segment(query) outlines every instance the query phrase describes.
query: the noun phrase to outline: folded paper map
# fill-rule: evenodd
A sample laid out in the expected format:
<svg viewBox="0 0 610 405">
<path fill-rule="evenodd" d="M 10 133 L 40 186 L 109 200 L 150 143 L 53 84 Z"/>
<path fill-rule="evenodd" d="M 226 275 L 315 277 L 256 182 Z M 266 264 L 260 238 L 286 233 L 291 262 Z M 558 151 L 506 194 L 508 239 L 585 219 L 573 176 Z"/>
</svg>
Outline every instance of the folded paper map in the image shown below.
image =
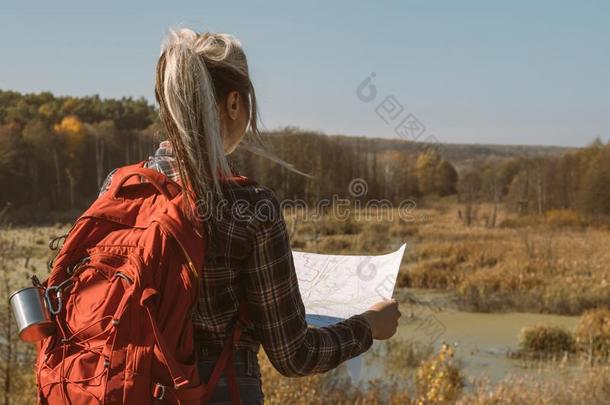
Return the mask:
<svg viewBox="0 0 610 405">
<path fill-rule="evenodd" d="M 329 255 L 301 252 L 293 252 L 293 256 L 300 290 L 306 310 L 308 324 L 321 327 L 336 323 L 357 314 L 364 312 L 375 303 L 384 299 L 390 299 L 393 293 L 400 265 L 406 246 L 404 243 L 397 251 L 388 254 L 375 256 Z M 348 368 L 353 379 L 359 378 L 362 361 L 359 357 L 348 362 Z"/>
</svg>

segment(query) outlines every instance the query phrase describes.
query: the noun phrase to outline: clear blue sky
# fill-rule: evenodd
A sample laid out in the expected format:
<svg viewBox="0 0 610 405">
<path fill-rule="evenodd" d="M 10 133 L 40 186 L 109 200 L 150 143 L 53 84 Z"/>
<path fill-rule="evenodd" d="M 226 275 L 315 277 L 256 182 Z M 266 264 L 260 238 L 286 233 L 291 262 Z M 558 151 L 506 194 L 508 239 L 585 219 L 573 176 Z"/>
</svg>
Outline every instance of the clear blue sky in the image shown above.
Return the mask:
<svg viewBox="0 0 610 405">
<path fill-rule="evenodd" d="M 610 1 L 383 1 L 162 1 L 3 1 L 0 10 L 0 88 L 28 92 L 51 91 L 60 95 L 143 96 L 153 101 L 154 67 L 166 28 L 179 25 L 232 33 L 240 39 L 247 51 L 265 128 L 292 125 L 332 133 L 393 138 L 393 129 L 375 113 L 375 104 L 384 97 L 392 94 L 405 108 L 405 113 L 415 114 L 431 134 L 443 142 L 525 144 L 585 145 L 598 136 L 607 141 L 610 135 Z M 358 84 L 373 71 L 379 98 L 367 104 L 355 96 Z"/>
</svg>

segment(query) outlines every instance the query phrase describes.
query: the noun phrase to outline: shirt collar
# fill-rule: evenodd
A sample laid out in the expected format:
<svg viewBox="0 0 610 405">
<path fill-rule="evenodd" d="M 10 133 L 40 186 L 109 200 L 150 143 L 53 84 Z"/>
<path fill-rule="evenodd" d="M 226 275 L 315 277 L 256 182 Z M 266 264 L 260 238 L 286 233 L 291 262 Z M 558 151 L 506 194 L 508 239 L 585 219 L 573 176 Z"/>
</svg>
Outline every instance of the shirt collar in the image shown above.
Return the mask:
<svg viewBox="0 0 610 405">
<path fill-rule="evenodd" d="M 174 155 L 173 151 L 173 147 L 170 141 L 166 140 L 160 143 L 158 148 L 155 153 L 155 156 L 166 156 L 173 157 Z"/>
</svg>

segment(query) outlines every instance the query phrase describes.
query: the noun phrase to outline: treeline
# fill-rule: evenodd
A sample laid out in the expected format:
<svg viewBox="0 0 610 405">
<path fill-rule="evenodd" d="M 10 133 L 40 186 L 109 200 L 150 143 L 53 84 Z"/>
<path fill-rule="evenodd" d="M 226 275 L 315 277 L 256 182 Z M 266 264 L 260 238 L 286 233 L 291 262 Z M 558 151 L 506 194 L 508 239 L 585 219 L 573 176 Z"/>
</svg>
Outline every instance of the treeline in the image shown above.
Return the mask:
<svg viewBox="0 0 610 405">
<path fill-rule="evenodd" d="M 232 163 L 242 173 L 273 189 L 279 198 L 302 199 L 311 204 L 323 198 L 351 197 L 349 186 L 353 179 L 364 179 L 366 189 L 358 191 L 358 198 L 385 200 L 394 203 L 407 199 L 429 199 L 456 194 L 468 206 L 476 202 L 487 201 L 505 205 L 514 211 L 526 214 L 541 214 L 554 209 L 572 210 L 591 215 L 610 215 L 610 147 L 598 141 L 589 147 L 563 154 L 505 159 L 492 159 L 487 163 L 478 163 L 460 171 L 460 176 L 452 164 L 443 158 L 447 154 L 443 145 L 423 145 L 398 142 L 394 148 L 385 141 L 361 137 L 331 136 L 290 128 L 262 134 L 266 149 L 311 177 L 302 176 L 270 160 L 241 149 L 231 156 Z M 98 96 L 82 97 L 57 97 L 50 93 L 28 94 L 0 90 L 0 208 L 15 212 L 21 211 L 36 222 L 51 212 L 73 212 L 83 209 L 94 199 L 107 173 L 116 167 L 142 160 L 151 155 L 164 136 L 159 124 L 157 110 L 144 99 L 102 99 Z"/>
<path fill-rule="evenodd" d="M 66 210 L 83 206 L 92 199 L 108 171 L 117 166 L 136 161 L 149 153 L 154 144 L 156 112 L 144 99 L 135 100 L 131 98 L 101 100 L 98 96 L 78 98 L 70 97 L 57 97 L 47 92 L 36 94 L 22 94 L 10 91 L 0 91 L 0 199 L 0 204 L 16 207 L 26 207 L 33 211 Z"/>
<path fill-rule="evenodd" d="M 292 128 L 287 128 L 265 134 L 264 140 L 268 149 L 303 172 L 310 174 L 314 178 L 307 178 L 294 173 L 285 167 L 277 164 L 268 159 L 239 150 L 232 158 L 235 165 L 242 172 L 252 176 L 261 183 L 273 189 L 281 198 L 303 199 L 311 204 L 321 198 L 330 199 L 335 196 L 342 198 L 355 196 L 364 200 L 369 199 L 385 200 L 394 203 L 410 198 L 418 198 L 424 195 L 444 196 L 456 193 L 458 177 L 456 169 L 433 148 L 423 148 L 416 152 L 409 152 L 394 150 L 375 151 L 376 139 L 343 137 L 333 137 Z M 365 190 L 350 190 L 350 183 L 355 179 L 362 179 Z"/>
<path fill-rule="evenodd" d="M 153 153 L 158 142 L 164 137 L 159 125 L 156 109 L 144 99 L 102 99 L 96 96 L 78 98 L 72 97 L 57 97 L 48 92 L 36 94 L 24 94 L 0 90 L 0 204 L 34 214 L 81 209 L 91 202 L 108 172 L 116 167 L 144 159 Z M 302 176 L 270 160 L 245 151 L 237 151 L 230 159 L 238 170 L 275 190 L 280 198 L 303 199 L 310 203 L 323 198 L 348 197 L 351 179 L 362 178 L 366 183 L 366 192 L 361 198 L 386 199 L 393 202 L 407 198 L 415 198 L 425 195 L 448 195 L 456 192 L 458 176 L 453 166 L 433 150 L 409 152 L 388 150 L 374 151 L 375 140 L 364 138 L 333 137 L 289 128 L 264 134 L 264 142 L 270 151 L 313 178 Z"/>
<path fill-rule="evenodd" d="M 479 164 L 461 173 L 459 184 L 460 199 L 467 203 L 474 201 L 502 202 L 510 209 L 524 215 L 543 214 L 552 210 L 571 210 L 590 218 L 601 217 L 610 217 L 610 143 L 604 144 L 597 139 L 591 146 L 557 156 L 514 158 L 502 163 L 494 162 L 486 164 Z"/>
</svg>

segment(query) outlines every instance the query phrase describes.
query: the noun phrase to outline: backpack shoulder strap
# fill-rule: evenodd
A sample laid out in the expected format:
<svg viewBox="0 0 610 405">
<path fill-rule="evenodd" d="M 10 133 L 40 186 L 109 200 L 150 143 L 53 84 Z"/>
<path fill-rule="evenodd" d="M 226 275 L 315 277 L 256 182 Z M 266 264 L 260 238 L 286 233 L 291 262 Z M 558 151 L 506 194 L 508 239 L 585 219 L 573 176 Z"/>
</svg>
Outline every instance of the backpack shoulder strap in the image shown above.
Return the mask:
<svg viewBox="0 0 610 405">
<path fill-rule="evenodd" d="M 118 193 L 128 180 L 136 176 L 143 177 L 155 187 L 157 191 L 169 199 L 174 198 L 183 189 L 180 185 L 167 177 L 167 176 L 156 170 L 144 167 L 145 161 L 132 165 L 126 166 L 119 168 L 114 172 L 107 193 L 112 198 L 116 198 Z"/>
</svg>

